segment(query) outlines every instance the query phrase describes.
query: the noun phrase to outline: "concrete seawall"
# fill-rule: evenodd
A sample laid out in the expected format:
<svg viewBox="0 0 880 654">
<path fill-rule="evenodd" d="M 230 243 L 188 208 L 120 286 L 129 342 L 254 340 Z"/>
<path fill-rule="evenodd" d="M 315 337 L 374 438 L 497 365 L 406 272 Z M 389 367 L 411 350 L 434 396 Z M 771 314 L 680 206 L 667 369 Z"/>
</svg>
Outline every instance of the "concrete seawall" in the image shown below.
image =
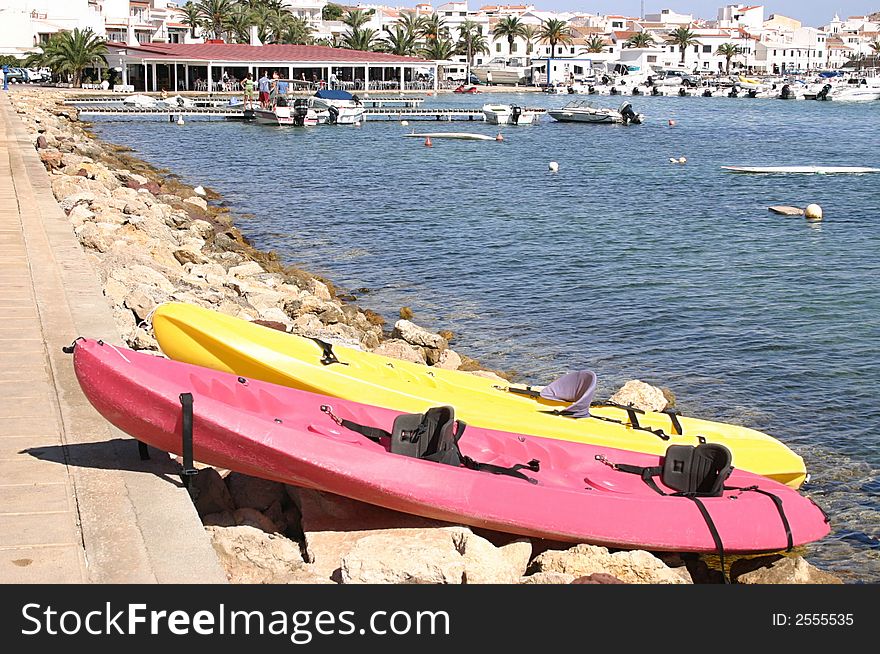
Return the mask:
<svg viewBox="0 0 880 654">
<path fill-rule="evenodd" d="M 0 436 L 0 582 L 18 583 L 224 583 L 226 578 L 189 498 L 176 475 L 176 466 L 164 453 L 154 452 L 150 461 L 140 461 L 134 441 L 108 424 L 89 404 L 76 382 L 71 357 L 60 350 L 81 334 L 120 343 L 118 330 L 93 270 L 51 190 L 48 175 L 6 94 L 0 94 L 0 294 L 0 412 L 5 428 Z"/>
</svg>

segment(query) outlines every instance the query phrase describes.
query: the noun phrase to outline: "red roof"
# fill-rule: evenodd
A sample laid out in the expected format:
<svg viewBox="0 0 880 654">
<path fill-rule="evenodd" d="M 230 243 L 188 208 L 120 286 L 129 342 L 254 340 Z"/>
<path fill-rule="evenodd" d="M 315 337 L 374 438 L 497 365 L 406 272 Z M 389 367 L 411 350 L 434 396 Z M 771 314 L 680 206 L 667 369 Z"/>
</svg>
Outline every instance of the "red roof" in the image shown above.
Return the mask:
<svg viewBox="0 0 880 654">
<path fill-rule="evenodd" d="M 130 48 L 121 44 L 108 44 L 108 46 L 126 49 L 129 54 L 149 59 L 226 62 L 334 62 L 357 63 L 414 63 L 427 61 L 421 58 L 321 46 L 293 45 L 273 45 L 253 46 L 246 44 L 185 44 L 149 43 Z"/>
</svg>

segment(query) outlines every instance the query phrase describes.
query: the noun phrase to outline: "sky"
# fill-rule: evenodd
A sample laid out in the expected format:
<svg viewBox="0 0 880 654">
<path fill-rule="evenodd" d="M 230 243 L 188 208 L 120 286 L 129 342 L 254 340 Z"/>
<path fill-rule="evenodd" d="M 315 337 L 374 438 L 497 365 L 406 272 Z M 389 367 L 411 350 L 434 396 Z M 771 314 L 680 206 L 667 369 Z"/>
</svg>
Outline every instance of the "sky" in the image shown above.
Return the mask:
<svg viewBox="0 0 880 654">
<path fill-rule="evenodd" d="M 765 19 L 774 13 L 781 14 L 799 20 L 806 26 L 818 27 L 827 24 L 837 12 L 841 18 L 854 15 L 864 15 L 880 10 L 880 0 L 771 0 L 765 4 Z M 473 9 L 488 4 L 523 4 L 532 3 L 539 9 L 561 11 L 583 11 L 596 14 L 618 14 L 632 16 L 640 16 L 640 0 L 469 0 L 469 7 Z M 678 13 L 689 14 L 705 19 L 716 19 L 719 7 L 737 3 L 733 0 L 644 0 L 644 10 L 646 14 L 659 13 L 661 9 L 669 9 Z M 435 8 L 446 0 L 433 0 Z M 417 1 L 409 1 L 406 5 L 415 5 Z M 752 4 L 743 0 L 740 4 Z"/>
</svg>

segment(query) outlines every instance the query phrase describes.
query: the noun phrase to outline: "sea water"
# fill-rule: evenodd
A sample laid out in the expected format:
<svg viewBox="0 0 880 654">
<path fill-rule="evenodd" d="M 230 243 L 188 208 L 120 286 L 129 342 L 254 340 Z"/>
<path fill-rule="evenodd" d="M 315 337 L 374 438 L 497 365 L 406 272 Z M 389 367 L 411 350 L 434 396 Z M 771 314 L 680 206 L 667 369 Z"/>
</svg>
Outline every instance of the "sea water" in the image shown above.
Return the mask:
<svg viewBox="0 0 880 654">
<path fill-rule="evenodd" d="M 875 136 L 880 102 L 863 104 L 718 98 L 564 96 L 488 93 L 427 99 L 424 107 L 481 106 L 483 102 L 511 102 L 530 107 L 558 107 L 574 98 L 614 107 L 626 99 L 647 119 L 641 126 L 561 124 L 544 115 L 538 125 L 500 128 L 479 122 L 367 122 L 360 127 L 275 128 L 237 122 L 190 120 L 183 126 L 155 120 L 97 120 L 95 130 L 104 139 L 131 147 L 146 160 L 221 193 L 243 232 L 258 247 L 277 251 L 285 262 L 324 276 L 393 323 L 401 306 L 411 307 L 418 325 L 455 332 L 454 348 L 523 382 L 542 384 L 567 371 L 587 367 L 599 375 L 598 397 L 606 397 L 629 378 L 672 388 L 683 414 L 746 425 L 772 434 L 802 455 L 813 478 L 803 489 L 832 515 L 832 535 L 805 550 L 811 561 L 851 582 L 880 582 L 880 282 L 880 175 L 742 175 L 722 171 L 721 166 L 845 165 L 880 166 Z M 465 131 L 504 136 L 501 142 L 433 140 L 433 148 L 402 134 L 412 131 Z M 771 214 L 769 205 L 820 203 L 825 213 L 821 223 Z"/>
</svg>

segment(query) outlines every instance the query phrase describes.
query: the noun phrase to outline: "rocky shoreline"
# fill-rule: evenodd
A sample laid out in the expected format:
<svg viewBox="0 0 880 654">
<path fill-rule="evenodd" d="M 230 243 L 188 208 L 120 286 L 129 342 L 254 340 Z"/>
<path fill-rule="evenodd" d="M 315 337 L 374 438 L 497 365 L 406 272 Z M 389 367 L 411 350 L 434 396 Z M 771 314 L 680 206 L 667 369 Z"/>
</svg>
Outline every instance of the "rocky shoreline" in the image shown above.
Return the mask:
<svg viewBox="0 0 880 654">
<path fill-rule="evenodd" d="M 498 375 L 449 347 L 452 333 L 433 333 L 408 320 L 405 311 L 391 329 L 380 315 L 339 299 L 331 282 L 283 265 L 274 254 L 256 250 L 235 226 L 232 214 L 211 201 L 219 198 L 209 190 L 183 184 L 167 171 L 158 171 L 120 148 L 98 141 L 78 119 L 76 109 L 65 105 L 63 91 L 22 88 L 9 95 L 51 177 L 52 190 L 96 271 L 124 342 L 134 349 L 159 351 L 148 324 L 152 309 L 167 300 L 191 303 L 293 333 L 316 337 L 414 362 L 487 376 Z M 433 521 L 381 509 L 334 495 L 302 489 L 211 468 L 202 468 L 193 486 L 194 503 L 231 582 L 248 583 L 719 583 L 722 575 L 699 556 L 611 550 L 602 547 L 544 542 Z M 818 569 L 798 555 L 736 559 L 729 574 L 738 583 L 842 583 L 837 577 Z M 651 409 L 670 400 L 657 388 L 630 381 L 618 401 L 648 401 Z"/>
</svg>

